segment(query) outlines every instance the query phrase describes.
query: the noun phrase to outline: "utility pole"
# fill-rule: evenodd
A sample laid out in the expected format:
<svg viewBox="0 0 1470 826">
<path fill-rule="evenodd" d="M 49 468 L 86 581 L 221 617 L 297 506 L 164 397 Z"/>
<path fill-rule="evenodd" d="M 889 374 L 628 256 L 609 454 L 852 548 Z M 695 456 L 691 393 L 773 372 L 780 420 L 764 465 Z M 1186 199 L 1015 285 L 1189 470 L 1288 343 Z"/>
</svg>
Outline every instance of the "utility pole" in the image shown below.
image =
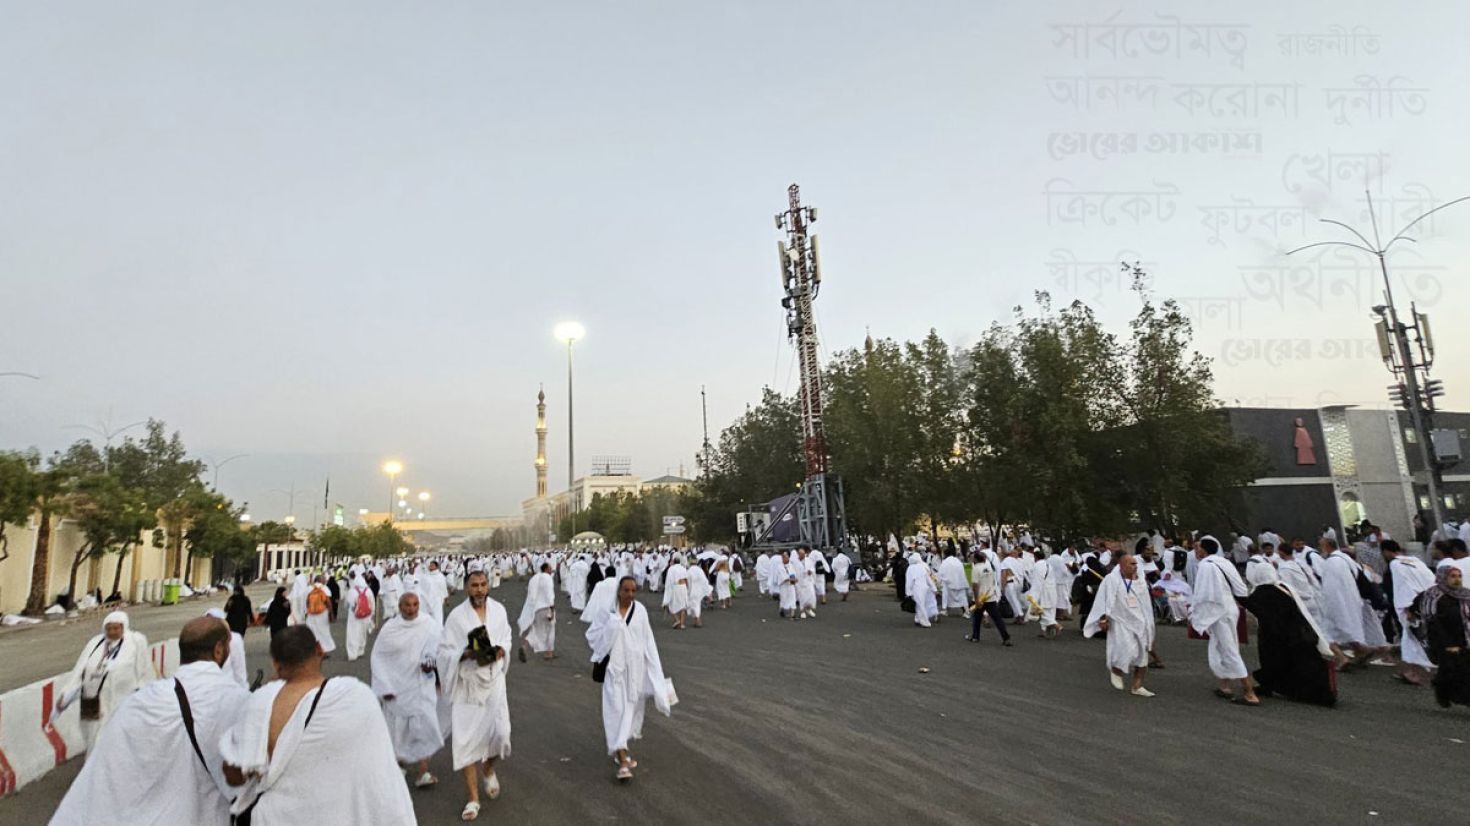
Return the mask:
<svg viewBox="0 0 1470 826">
<path fill-rule="evenodd" d="M 1401 240 L 1418 243 L 1405 233 L 1424 219 L 1445 208 L 1469 200 L 1470 196 L 1455 199 L 1425 212 L 1398 231 L 1386 244 L 1382 242 L 1370 193 L 1365 192 L 1374 238 L 1372 243 L 1361 233 L 1345 223 L 1330 219 L 1321 220 L 1348 230 L 1362 242 L 1336 241 L 1317 242 L 1289 251 L 1288 255 L 1318 246 L 1345 246 L 1365 252 L 1377 259 L 1383 279 L 1385 303 L 1372 308 L 1380 320 L 1376 323 L 1379 345 L 1385 365 L 1404 381 L 1389 388 L 1391 399 L 1408 410 L 1424 467 L 1432 521 L 1430 531 L 1444 524 L 1443 502 L 1440 493 L 1442 469 L 1433 446 L 1432 416 L 1434 409 L 1433 398 L 1443 394 L 1442 383 L 1428 378 L 1434 351 L 1427 318 L 1411 305 L 1412 324 L 1403 323 L 1395 303 L 1386 257 L 1393 244 Z M 1418 346 L 1417 355 L 1408 338 L 1411 330 Z"/>
<path fill-rule="evenodd" d="M 708 465 L 711 449 L 711 445 L 709 437 L 707 403 L 707 398 L 705 386 L 701 385 L 701 398 L 703 429 L 703 435 L 702 450 L 698 464 L 702 474 L 708 475 Z"/>
</svg>

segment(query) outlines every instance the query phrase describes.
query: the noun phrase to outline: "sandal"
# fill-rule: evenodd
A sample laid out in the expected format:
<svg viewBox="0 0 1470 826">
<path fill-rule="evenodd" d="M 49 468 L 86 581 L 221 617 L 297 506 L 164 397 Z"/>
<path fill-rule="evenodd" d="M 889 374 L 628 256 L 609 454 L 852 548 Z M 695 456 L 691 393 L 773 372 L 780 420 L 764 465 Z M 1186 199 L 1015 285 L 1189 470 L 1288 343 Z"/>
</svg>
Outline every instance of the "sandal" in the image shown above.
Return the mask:
<svg viewBox="0 0 1470 826">
<path fill-rule="evenodd" d="M 469 801 L 461 812 L 461 820 L 466 822 L 476 820 L 480 811 L 480 805 L 478 801 Z"/>
<path fill-rule="evenodd" d="M 630 780 L 634 777 L 631 768 L 621 765 L 615 777 L 620 781 L 625 782 Z"/>
</svg>

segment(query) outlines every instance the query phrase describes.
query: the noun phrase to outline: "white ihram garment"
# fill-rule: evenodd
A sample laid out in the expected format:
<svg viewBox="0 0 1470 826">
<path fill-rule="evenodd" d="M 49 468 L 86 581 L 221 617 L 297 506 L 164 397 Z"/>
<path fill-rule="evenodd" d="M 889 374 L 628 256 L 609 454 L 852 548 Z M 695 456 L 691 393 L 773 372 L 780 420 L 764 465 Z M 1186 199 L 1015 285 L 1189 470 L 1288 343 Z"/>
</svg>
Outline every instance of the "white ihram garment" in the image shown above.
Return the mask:
<svg viewBox="0 0 1470 826">
<path fill-rule="evenodd" d="M 1207 557 L 1199 562 L 1191 605 L 1190 623 L 1197 632 L 1210 634 L 1208 660 L 1213 674 L 1220 679 L 1243 679 L 1249 674 L 1240 652 L 1236 625 L 1240 609 L 1235 598 L 1248 596 L 1248 589 L 1231 562 L 1219 554 Z"/>
<path fill-rule="evenodd" d="M 554 583 L 550 574 L 544 572 L 533 575 L 528 585 L 527 596 L 517 623 L 521 633 L 535 653 L 544 653 L 554 650 L 555 634 L 555 622 L 553 618 L 555 599 Z"/>
<path fill-rule="evenodd" d="M 635 600 L 630 606 L 628 615 L 620 615 L 614 598 L 611 610 L 600 610 L 588 625 L 586 637 L 592 652 L 591 661 L 596 662 L 607 656 L 608 663 L 602 690 L 602 713 L 606 746 L 610 755 L 628 748 L 630 740 L 640 738 L 647 699 L 652 698 L 657 709 L 666 716 L 670 713 L 669 690 L 646 609 Z"/>
<path fill-rule="evenodd" d="M 451 699 L 451 744 L 455 771 L 492 758 L 507 758 L 511 752 L 511 727 L 505 686 L 509 657 L 505 657 L 481 667 L 474 658 L 461 660 L 461 655 L 468 644 L 468 634 L 476 627 L 484 625 L 491 643 L 509 652 L 513 637 L 505 610 L 499 602 L 487 597 L 485 603 L 485 618 L 482 624 L 469 599 L 461 603 L 447 617 L 438 651 L 438 666 L 443 689 Z"/>
<path fill-rule="evenodd" d="M 1149 587 L 1141 577 L 1125 581 L 1120 568 L 1116 568 L 1101 581 L 1090 613 L 1084 626 L 1084 636 L 1091 638 L 1101 629 L 1099 621 L 1105 615 L 1109 621 L 1106 642 L 1106 658 L 1108 667 L 1126 673 L 1148 666 L 1148 653 L 1155 640 L 1155 623 L 1149 597 Z"/>
<path fill-rule="evenodd" d="M 433 672 L 425 673 L 422 666 L 436 663 L 442 628 L 432 616 L 420 611 L 412 622 L 397 616 L 387 621 L 377 635 L 371 655 L 372 690 L 382 703 L 383 713 L 398 762 L 409 763 L 427 759 L 442 749 L 444 737 L 438 720 L 436 678 Z"/>
</svg>

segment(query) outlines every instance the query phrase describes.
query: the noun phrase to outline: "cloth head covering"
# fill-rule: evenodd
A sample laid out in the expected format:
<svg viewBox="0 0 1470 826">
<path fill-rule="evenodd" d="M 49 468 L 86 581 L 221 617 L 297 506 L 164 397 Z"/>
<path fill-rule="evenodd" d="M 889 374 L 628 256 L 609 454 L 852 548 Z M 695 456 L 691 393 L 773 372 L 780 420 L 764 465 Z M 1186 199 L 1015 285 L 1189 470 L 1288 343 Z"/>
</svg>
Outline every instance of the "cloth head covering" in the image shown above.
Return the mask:
<svg viewBox="0 0 1470 826">
<path fill-rule="evenodd" d="M 226 619 L 225 613 L 221 608 L 213 607 L 205 611 L 204 615 L 210 617 L 223 620 Z"/>
<path fill-rule="evenodd" d="M 1217 553 L 1223 553 L 1226 547 L 1217 539 L 1212 535 L 1205 535 L 1198 538 L 1196 542 L 1197 545 L 1202 544 L 1206 539 L 1213 541 L 1215 544 L 1217 549 Z"/>
<path fill-rule="evenodd" d="M 106 615 L 102 623 L 104 634 L 106 630 L 106 626 L 115 623 L 121 624 L 123 627 L 124 634 L 130 631 L 130 621 L 128 615 L 122 611 L 113 611 Z"/>
<path fill-rule="evenodd" d="M 1448 579 L 1453 566 L 1442 566 L 1436 572 L 1436 584 L 1424 592 L 1419 612 L 1421 616 L 1427 618 L 1435 615 L 1440 599 L 1447 598 L 1458 600 L 1462 620 L 1470 630 L 1470 589 L 1463 587 L 1453 588 L 1448 585 Z"/>
</svg>

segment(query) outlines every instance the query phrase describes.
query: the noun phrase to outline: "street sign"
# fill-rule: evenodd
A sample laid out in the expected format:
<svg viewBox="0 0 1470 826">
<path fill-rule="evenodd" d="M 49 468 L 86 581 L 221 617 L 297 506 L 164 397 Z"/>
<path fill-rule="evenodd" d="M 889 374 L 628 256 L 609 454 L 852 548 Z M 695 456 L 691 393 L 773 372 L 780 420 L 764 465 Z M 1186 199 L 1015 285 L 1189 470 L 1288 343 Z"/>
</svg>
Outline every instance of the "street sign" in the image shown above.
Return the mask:
<svg viewBox="0 0 1470 826">
<path fill-rule="evenodd" d="M 667 515 L 662 517 L 663 533 L 667 535 L 675 535 L 685 533 L 685 517 L 677 515 Z"/>
</svg>

